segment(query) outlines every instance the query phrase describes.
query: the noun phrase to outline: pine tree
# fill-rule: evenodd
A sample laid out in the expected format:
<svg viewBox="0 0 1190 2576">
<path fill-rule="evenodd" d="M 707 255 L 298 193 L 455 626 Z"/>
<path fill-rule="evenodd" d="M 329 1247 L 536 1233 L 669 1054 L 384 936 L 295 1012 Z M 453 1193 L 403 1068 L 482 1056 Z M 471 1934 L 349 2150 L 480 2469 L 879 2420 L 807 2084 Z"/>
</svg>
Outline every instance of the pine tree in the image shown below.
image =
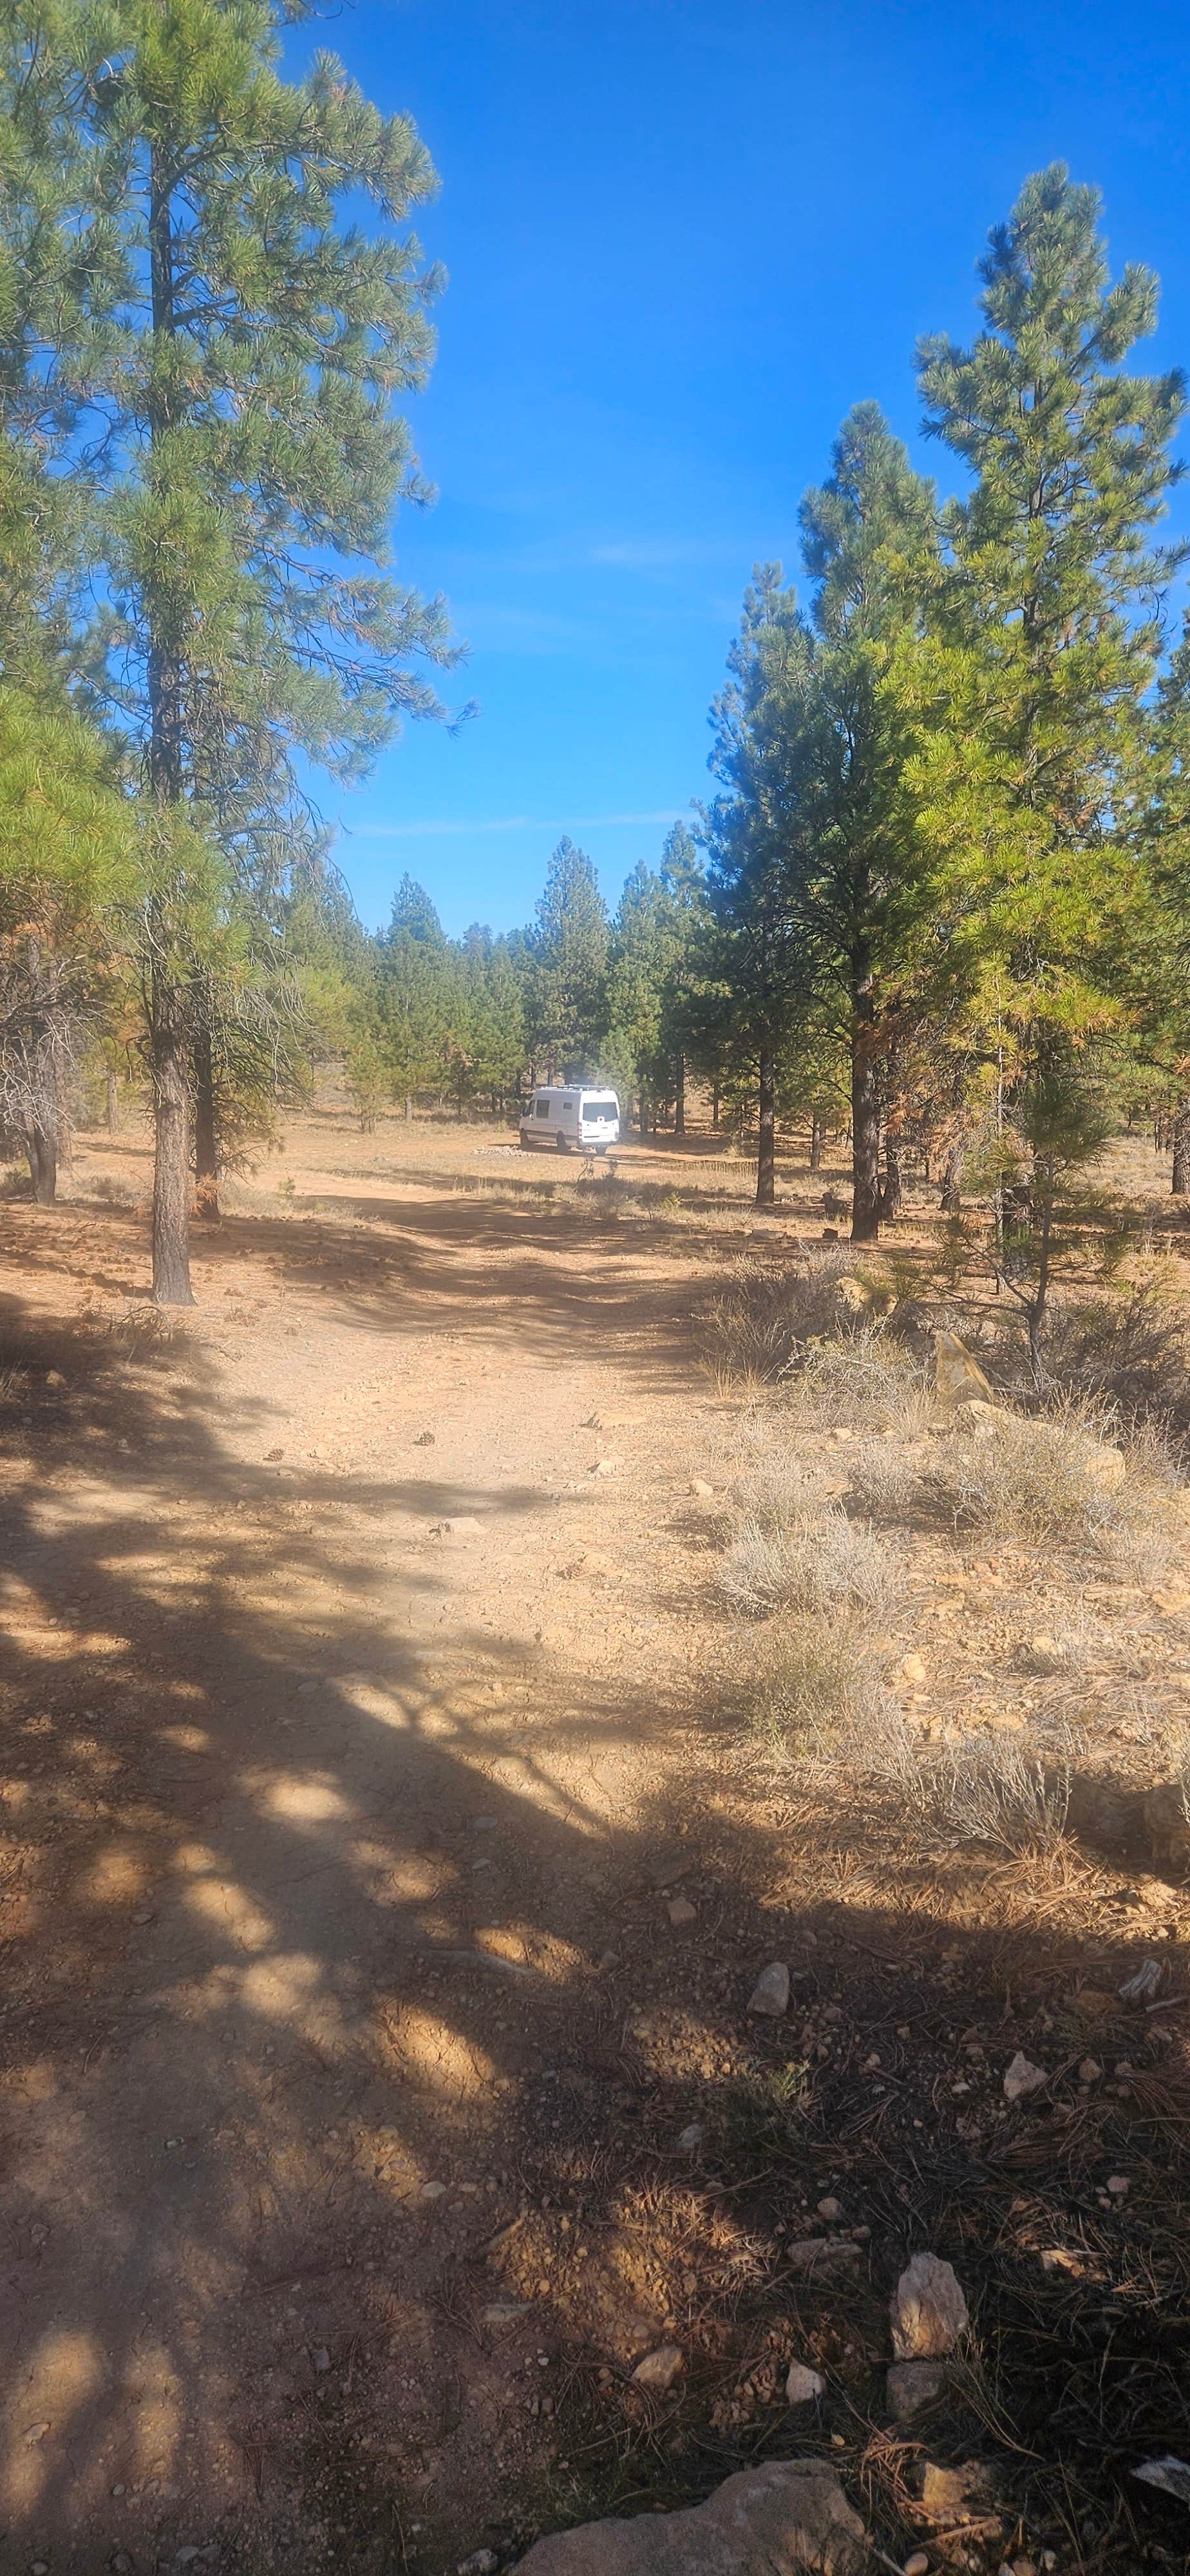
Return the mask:
<svg viewBox="0 0 1190 2576">
<path fill-rule="evenodd" d="M 663 1062 L 662 1039 L 663 992 L 670 951 L 669 905 L 660 876 L 642 860 L 627 878 L 613 924 L 606 984 L 607 1033 L 602 1046 L 602 1059 L 628 1096 L 638 1093 L 640 1133 L 647 1133 L 650 1100 L 667 1089 L 668 1066 Z"/>
<path fill-rule="evenodd" d="M 715 931 L 705 961 L 698 1010 L 699 1041 L 707 1051 L 729 1050 L 749 1066 L 759 1104 L 756 1205 L 775 1204 L 776 1091 L 780 1051 L 810 1004 L 813 986 L 804 937 L 790 899 L 786 740 L 790 704 L 809 687 L 812 643 L 778 563 L 757 567 L 744 601 L 740 632 L 729 657 L 729 680 L 711 709 L 714 740 L 710 763 L 720 789 L 705 818 L 710 857 L 709 898 Z"/>
<path fill-rule="evenodd" d="M 685 1135 L 686 1073 L 693 1031 L 690 1006 L 695 962 L 708 917 L 705 862 L 692 833 L 683 822 L 672 825 L 663 845 L 660 879 L 668 908 L 667 956 L 661 996 L 661 1044 L 671 1061 L 674 1104 L 674 1134 Z"/>
<path fill-rule="evenodd" d="M 1168 447 L 1187 404 L 1182 373 L 1130 374 L 1123 362 L 1156 322 L 1158 283 L 1149 270 L 1130 265 L 1112 286 L 1099 230 L 1100 196 L 1056 165 L 1032 176 L 980 264 L 985 329 L 969 351 L 936 337 L 918 351 L 928 427 L 976 477 L 970 496 L 950 504 L 943 522 L 952 565 L 941 604 L 965 674 L 955 729 L 970 744 L 978 810 L 970 840 L 971 885 L 984 914 L 983 945 L 1020 1085 L 1055 1080 L 1056 1050 L 1065 1049 L 1070 1080 L 1080 1051 L 1092 1066 L 1091 1038 L 1111 1022 L 1127 935 L 1133 853 L 1151 829 L 1150 704 L 1164 645 L 1161 594 L 1186 550 L 1154 541 L 1176 471 Z"/>
<path fill-rule="evenodd" d="M 411 664 L 452 658 L 440 602 L 427 606 L 384 574 L 390 515 L 397 493 L 422 494 L 393 400 L 424 381 L 432 349 L 425 308 L 439 281 L 395 228 L 433 186 L 432 167 L 407 118 L 383 118 L 326 54 L 300 84 L 283 83 L 275 66 L 285 10 L 265 0 L 113 0 L 93 9 L 33 0 L 5 70 L 10 101 L 24 85 L 37 131 L 0 213 L 3 259 L 17 259 L 45 172 L 62 170 L 74 192 L 73 221 L 62 224 L 83 283 L 30 323 L 46 405 L 74 418 L 73 460 L 97 498 L 97 586 L 109 593 L 99 686 L 140 747 L 152 809 L 140 940 L 157 1124 L 153 1290 L 161 1302 L 190 1301 L 187 1243 L 193 975 L 236 868 L 208 863 L 201 845 L 217 829 L 229 861 L 296 796 L 295 751 L 349 776 L 369 760 L 403 713 L 434 713 L 437 701 Z M 368 235 L 339 209 L 350 198 L 369 203 L 379 225 Z"/>
<path fill-rule="evenodd" d="M 533 1051 L 546 1056 L 551 1072 L 572 1073 L 583 1069 L 596 1048 L 606 1020 L 605 980 L 610 940 L 608 917 L 591 859 L 565 836 L 552 853 L 531 939 L 533 971 L 530 1038 Z"/>
</svg>

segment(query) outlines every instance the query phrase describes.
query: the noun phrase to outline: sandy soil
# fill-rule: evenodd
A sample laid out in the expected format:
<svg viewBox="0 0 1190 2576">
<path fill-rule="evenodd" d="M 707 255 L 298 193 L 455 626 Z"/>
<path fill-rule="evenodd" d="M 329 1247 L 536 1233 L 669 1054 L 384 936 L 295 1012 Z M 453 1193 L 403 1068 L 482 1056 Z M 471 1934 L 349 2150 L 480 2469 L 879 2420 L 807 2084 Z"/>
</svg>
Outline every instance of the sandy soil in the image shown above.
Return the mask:
<svg viewBox="0 0 1190 2576">
<path fill-rule="evenodd" d="M 894 1863 L 871 1822 L 798 1805 L 740 1751 L 731 1694 L 735 1646 L 711 1582 L 747 1410 L 699 1366 L 691 1321 L 713 1275 L 754 1233 L 730 1160 L 706 1148 L 620 1161 L 662 1204 L 609 1222 L 593 1176 L 508 1154 L 492 1132 L 389 1128 L 365 1139 L 334 1114 L 309 1122 L 196 1242 L 194 1314 L 164 1325 L 145 1300 L 145 1139 L 82 1139 L 66 1204 L 3 1208 L 3 1529 L 5 2242 L 0 2450 L 7 2527 L 0 2566 L 128 2570 L 170 2565 L 439 2570 L 608 2500 L 701 2489 L 747 2454 L 799 2331 L 854 2391 L 822 2443 L 871 2466 L 863 2389 L 882 2356 L 884 2301 L 905 2247 L 965 2226 L 952 2157 L 986 2191 L 986 2140 L 960 2145 L 972 2056 L 1016 2046 L 1090 1980 L 1101 2001 L 1148 1943 L 1185 1937 L 1179 1887 L 1100 1854 L 1057 1890 Z M 920 1608 L 936 1639 L 938 1705 L 989 1699 L 989 1643 L 1042 1616 L 1045 1570 L 1003 1560 L 967 1574 L 972 1635 L 956 1645 L 946 1565 L 925 1564 Z M 800 2301 L 782 2241 L 833 2182 L 845 2192 L 865 2285 Z M 1110 2123 L 1169 2122 L 1169 2056 L 1153 2044 L 1166 2094 L 1137 2102 L 1133 2066 L 1105 2101 L 1077 2190 L 1104 2232 L 1103 2159 L 1135 2148 Z M 770 1956 L 793 1956 L 807 2018 L 765 2040 L 743 2020 L 750 1979 Z M 817 2067 L 818 2109 L 796 2153 L 782 2135 L 776 2198 L 758 2142 L 791 2070 Z M 1188 1660 L 1183 1589 L 1115 1602 L 1166 1671 Z M 623 2393 L 640 2352 L 674 2338 L 691 2358 L 685 2414 Z M 1062 2567 L 1118 2565 L 1094 2520 L 1058 2541 Z M 714 2188 L 678 2141 L 694 2116 L 723 2149 Z M 764 1242 L 822 1222 L 806 1175 Z M 1022 2187 L 1008 2163 L 986 2205 L 1002 2229 Z M 987 2542 L 990 2567 L 1026 2526 L 1011 2510 Z M 1035 2175 L 1017 2238 L 1045 2231 Z M 1185 2437 L 1156 2392 L 1150 2411 L 1169 2448 Z M 918 2101 L 943 2139 L 931 2168 Z M 1139 2067 L 1151 2031 L 1114 2045 Z"/>
</svg>

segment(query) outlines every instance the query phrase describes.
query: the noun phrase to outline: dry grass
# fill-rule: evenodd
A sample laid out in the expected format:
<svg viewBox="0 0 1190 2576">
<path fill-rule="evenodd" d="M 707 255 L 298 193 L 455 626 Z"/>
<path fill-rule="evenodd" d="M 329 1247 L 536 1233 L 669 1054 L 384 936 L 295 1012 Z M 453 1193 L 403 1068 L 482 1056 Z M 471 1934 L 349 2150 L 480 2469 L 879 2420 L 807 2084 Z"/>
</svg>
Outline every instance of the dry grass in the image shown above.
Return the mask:
<svg viewBox="0 0 1190 2576">
<path fill-rule="evenodd" d="M 831 1616 L 847 1609 L 874 1623 L 890 1617 L 899 1593 L 899 1569 L 889 1550 L 868 1526 L 851 1522 L 841 1510 L 830 1510 L 818 1516 L 797 1512 L 782 1520 L 745 1517 L 724 1562 L 721 1580 L 728 1599 L 748 1616 L 763 1617 L 782 1607 Z"/>
<path fill-rule="evenodd" d="M 748 1693 L 749 1715 L 753 1728 L 772 1753 L 805 1761 L 825 1754 L 833 1764 L 849 1755 L 866 1769 L 863 1751 L 896 1716 L 895 1705 L 881 1683 L 871 1655 L 861 1634 L 811 1617 L 788 1614 L 774 1620 L 765 1631 Z"/>
</svg>

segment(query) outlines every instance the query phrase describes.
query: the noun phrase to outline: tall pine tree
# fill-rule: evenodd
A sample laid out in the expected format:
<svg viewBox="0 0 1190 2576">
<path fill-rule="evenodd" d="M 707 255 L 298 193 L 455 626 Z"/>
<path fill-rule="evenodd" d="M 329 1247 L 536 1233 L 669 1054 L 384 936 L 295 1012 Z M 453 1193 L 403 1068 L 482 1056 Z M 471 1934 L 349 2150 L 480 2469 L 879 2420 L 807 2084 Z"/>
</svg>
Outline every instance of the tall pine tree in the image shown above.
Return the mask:
<svg viewBox="0 0 1190 2576">
<path fill-rule="evenodd" d="M 71 458 L 94 495 L 98 586 L 109 594 L 102 691 L 140 746 L 152 809 L 150 891 L 139 923 L 157 1128 L 153 1239 L 154 1292 L 161 1302 L 189 1302 L 188 1225 L 194 982 L 210 917 L 226 900 L 227 873 L 204 855 L 220 825 L 225 843 L 273 821 L 295 792 L 295 752 L 348 776 L 365 766 L 403 713 L 434 713 L 438 701 L 414 665 L 451 660 L 444 613 L 393 582 L 384 569 L 396 496 L 423 497 L 395 400 L 424 382 L 432 349 L 426 309 L 439 281 L 399 226 L 433 186 L 433 170 L 408 118 L 381 116 L 327 54 L 296 84 L 278 76 L 279 31 L 295 12 L 266 0 L 110 0 L 95 9 L 30 0 L 8 85 L 31 91 L 37 128 L 14 186 L 0 200 L 4 257 L 18 254 L 40 186 L 65 170 L 76 199 L 65 231 L 86 280 L 31 325 L 46 403 L 75 416 Z M 374 230 L 342 209 L 367 204 Z"/>
</svg>

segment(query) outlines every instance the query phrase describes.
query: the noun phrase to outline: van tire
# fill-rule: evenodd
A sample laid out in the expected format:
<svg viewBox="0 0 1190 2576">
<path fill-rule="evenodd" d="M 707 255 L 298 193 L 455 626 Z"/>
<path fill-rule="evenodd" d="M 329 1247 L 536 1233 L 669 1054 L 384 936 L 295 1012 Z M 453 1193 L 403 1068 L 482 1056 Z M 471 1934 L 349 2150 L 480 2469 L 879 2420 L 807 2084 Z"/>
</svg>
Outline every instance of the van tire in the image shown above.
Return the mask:
<svg viewBox="0 0 1190 2576">
<path fill-rule="evenodd" d="M 565 1134 L 559 1130 L 556 1137 L 557 1150 L 561 1153 L 567 1153 L 570 1149 L 569 1141 Z"/>
</svg>

